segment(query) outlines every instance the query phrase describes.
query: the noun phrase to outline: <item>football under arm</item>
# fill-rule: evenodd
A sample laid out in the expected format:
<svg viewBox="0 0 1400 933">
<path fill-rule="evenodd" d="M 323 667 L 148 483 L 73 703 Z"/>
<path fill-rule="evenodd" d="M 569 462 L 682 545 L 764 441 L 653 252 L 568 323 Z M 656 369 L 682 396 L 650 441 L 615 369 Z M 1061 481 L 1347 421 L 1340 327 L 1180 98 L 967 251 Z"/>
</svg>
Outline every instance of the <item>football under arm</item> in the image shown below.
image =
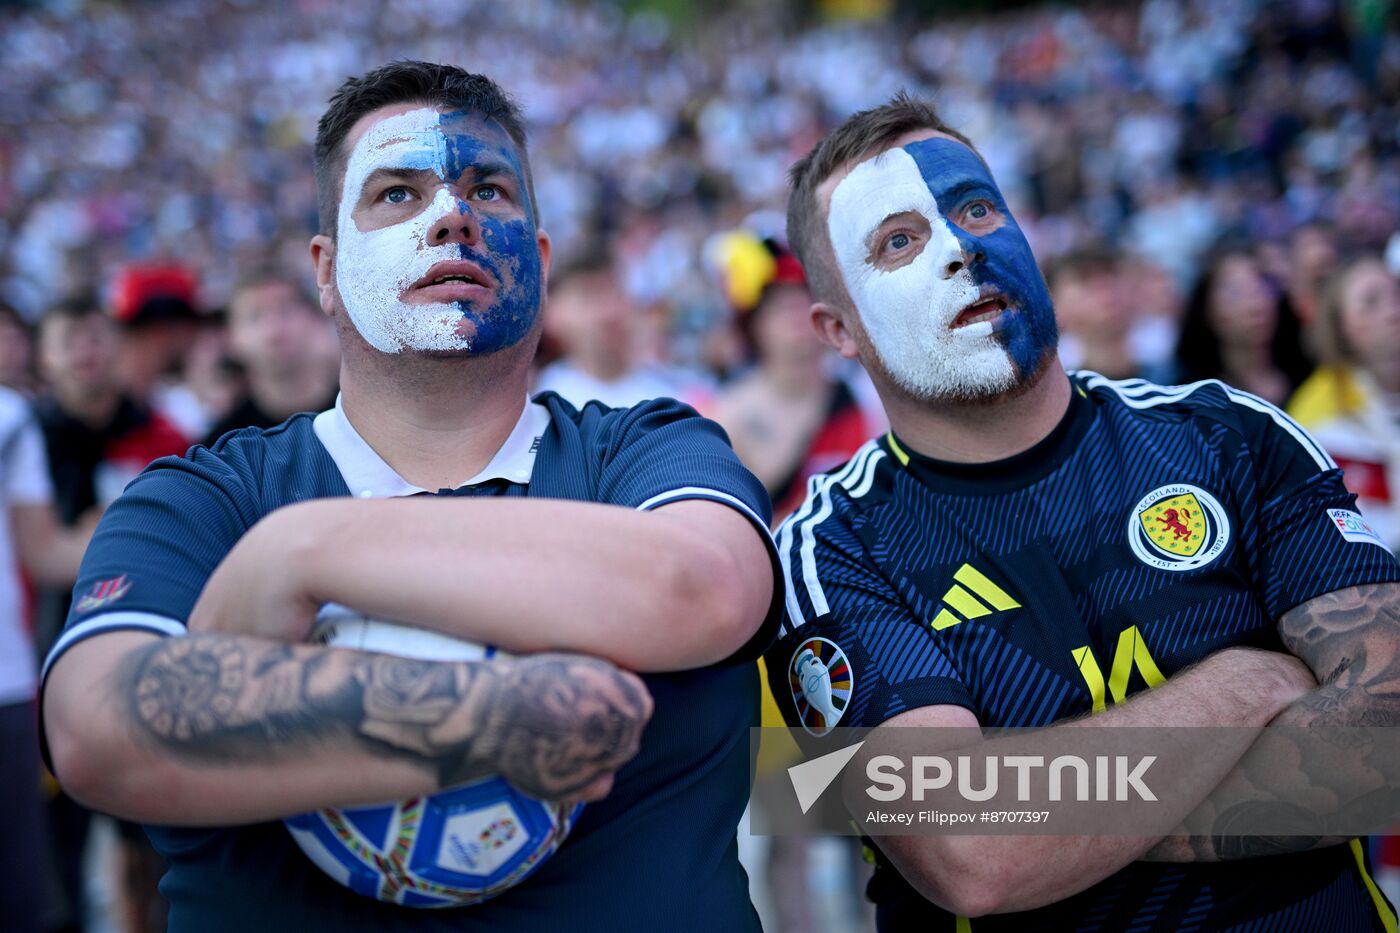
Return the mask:
<svg viewBox="0 0 1400 933">
<path fill-rule="evenodd" d="M 1276 766 L 1278 748 L 1258 742 L 1194 814 L 1192 823 L 1217 827 L 1213 834 L 1170 835 L 1148 857 L 1163 861 L 1217 861 L 1301 851 L 1349 842 L 1349 837 L 1313 833 L 1282 836 L 1254 836 L 1229 833 L 1230 824 L 1263 806 L 1311 805 L 1310 810 L 1343 811 L 1370 792 L 1395 786 L 1397 775 L 1381 773 L 1375 762 L 1393 760 L 1394 754 L 1369 755 L 1348 743 L 1354 727 L 1392 727 L 1400 724 L 1400 583 L 1383 583 L 1346 588 L 1314 598 L 1286 612 L 1279 621 L 1279 631 L 1286 647 L 1312 670 L 1318 685 L 1281 712 L 1271 725 L 1306 728 L 1306 743 L 1297 749 L 1299 764 L 1284 771 Z"/>
<path fill-rule="evenodd" d="M 403 621 L 515 652 L 561 651 L 588 653 L 637 671 L 670 671 L 707 666 L 732 656 L 756 634 L 769 611 L 775 583 L 773 563 L 758 525 L 734 508 L 708 499 L 682 500 L 647 511 L 593 503 L 543 499 L 510 498 L 449 500 L 316 500 L 281 509 L 258 523 L 236 546 L 209 582 L 191 620 L 192 631 L 241 631 L 284 641 L 304 640 L 309 616 L 321 604 L 334 601 L 375 617 Z"/>
<path fill-rule="evenodd" d="M 952 912 L 965 916 L 1028 910 L 1061 900 L 1089 887 L 1143 856 L 1161 837 L 1117 835 L 1081 836 L 1016 836 L 929 835 L 878 837 L 878 844 L 902 874 L 923 896 Z M 1071 729 L 1144 726 L 1263 726 L 1303 691 L 1301 675 L 1287 666 L 1296 662 L 1284 655 L 1247 649 L 1226 649 L 1181 672 L 1154 690 L 1142 692 L 1098 715 L 1057 724 L 1034 734 L 1052 753 L 1056 737 Z M 1241 729 L 1241 740 L 1233 755 L 1224 754 L 1217 737 L 1210 745 L 1211 751 L 1162 804 L 1179 810 L 1182 817 L 1197 805 L 1249 748 L 1247 729 Z M 879 727 L 875 732 L 906 727 L 978 727 L 976 716 L 964 707 L 946 705 L 925 707 L 900 714 Z M 1018 739 L 1016 753 L 1025 754 L 1028 742 Z M 992 753 L 993 740 L 978 752 Z"/>
<path fill-rule="evenodd" d="M 73 796 L 94 808 L 130 819 L 167 825 L 228 825 L 283 817 L 318 808 L 365 804 L 426 794 L 488 774 L 500 774 L 518 788 L 541 799 L 595 799 L 608 793 L 612 773 L 635 754 L 652 702 L 641 680 L 597 659 L 558 655 L 475 663 L 421 661 L 342 649 L 280 644 L 249 637 L 213 635 L 162 637 L 130 630 L 97 634 L 75 645 L 56 661 L 44 684 L 43 724 L 57 778 Z"/>
</svg>

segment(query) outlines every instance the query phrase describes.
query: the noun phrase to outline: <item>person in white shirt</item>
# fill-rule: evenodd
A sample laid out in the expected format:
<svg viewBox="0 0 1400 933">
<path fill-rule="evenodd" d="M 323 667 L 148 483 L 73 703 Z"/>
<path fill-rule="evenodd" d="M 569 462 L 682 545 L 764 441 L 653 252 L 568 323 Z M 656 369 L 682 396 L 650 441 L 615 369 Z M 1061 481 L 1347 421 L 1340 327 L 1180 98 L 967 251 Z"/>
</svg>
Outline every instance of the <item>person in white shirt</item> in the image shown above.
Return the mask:
<svg viewBox="0 0 1400 933">
<path fill-rule="evenodd" d="M 58 524 L 51 507 L 52 490 L 42 437 L 26 400 L 12 389 L 0 387 L 0 508 L 8 520 L 0 522 L 0 789 L 0 825 L 6 830 L 0 834 L 0 927 L 13 933 L 38 930 L 43 900 L 44 836 L 38 787 L 39 764 L 34 699 L 36 684 L 34 651 L 25 619 L 25 598 L 20 563 L 37 584 L 72 584 L 91 527 L 64 531 Z"/>
<path fill-rule="evenodd" d="M 1364 256 L 1342 267 L 1324 289 L 1313 334 L 1324 361 L 1295 394 L 1289 404 L 1289 413 L 1312 434 L 1345 471 L 1346 486 L 1356 494 L 1364 517 L 1391 550 L 1400 551 L 1400 278 L 1377 256 Z"/>
</svg>

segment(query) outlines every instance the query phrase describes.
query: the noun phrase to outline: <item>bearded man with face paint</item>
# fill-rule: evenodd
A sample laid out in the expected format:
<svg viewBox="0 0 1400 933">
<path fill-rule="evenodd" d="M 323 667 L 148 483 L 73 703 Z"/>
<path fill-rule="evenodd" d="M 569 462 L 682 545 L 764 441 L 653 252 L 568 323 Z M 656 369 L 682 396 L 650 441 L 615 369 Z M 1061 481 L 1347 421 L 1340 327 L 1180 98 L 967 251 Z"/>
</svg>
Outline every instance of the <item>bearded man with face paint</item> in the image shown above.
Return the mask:
<svg viewBox="0 0 1400 933">
<path fill-rule="evenodd" d="M 1059 730 L 1122 726 L 1248 726 L 1375 722 L 1395 715 L 1373 693 L 1397 674 L 1400 568 L 1361 519 L 1336 467 L 1312 439 L 1271 405 L 1215 381 L 1171 388 L 1062 369 L 1051 300 L 1029 245 L 980 154 L 927 103 L 904 97 L 851 117 L 794 167 L 787 230 L 814 292 L 810 319 L 825 343 L 868 368 L 893 428 L 809 486 L 807 501 L 779 529 L 778 544 L 789 579 L 782 636 L 765 658 L 779 706 L 817 754 L 846 745 L 834 726 L 876 727 L 872 741 L 898 726 L 1038 727 L 1052 743 Z M 1370 879 L 1361 840 L 1314 837 L 880 835 L 872 830 L 877 869 L 868 890 L 882 930 L 1268 929 L 1325 922 L 1329 930 L 1395 930 L 1395 914 Z M 1212 794 L 1223 774 L 1250 775 L 1251 749 L 1244 743 L 1173 790 L 1169 819 L 1180 821 Z M 1335 680 L 1341 658 L 1370 658 L 1355 679 Z M 929 752 L 948 752 L 936 732 L 928 730 Z M 1337 694 L 1354 706 L 1338 718 Z"/>
<path fill-rule="evenodd" d="M 54 771 L 72 794 L 98 808 L 143 821 L 166 861 L 171 930 L 757 930 L 734 837 L 748 794 L 748 728 L 758 722 L 757 659 L 781 615 L 781 567 L 767 529 L 769 505 L 760 483 L 741 466 L 718 427 L 668 398 L 621 410 L 526 395 L 552 249 L 539 221 L 519 113 L 493 82 L 449 66 L 400 61 L 343 84 L 318 127 L 316 157 L 322 231 L 310 244 L 323 310 L 336 324 L 343 352 L 340 397 L 331 411 L 298 415 L 271 430 L 246 429 L 152 466 L 108 510 L 85 561 L 67 627 L 45 666 L 43 719 Z M 539 799 L 588 801 L 565 843 L 522 883 L 483 903 L 454 910 L 420 911 L 359 896 L 329 878 L 296 847 L 279 819 L 308 811 L 416 797 L 494 773 Z M 423 662 L 305 644 L 318 609 L 331 602 L 511 652 L 509 657 L 478 663 Z"/>
</svg>

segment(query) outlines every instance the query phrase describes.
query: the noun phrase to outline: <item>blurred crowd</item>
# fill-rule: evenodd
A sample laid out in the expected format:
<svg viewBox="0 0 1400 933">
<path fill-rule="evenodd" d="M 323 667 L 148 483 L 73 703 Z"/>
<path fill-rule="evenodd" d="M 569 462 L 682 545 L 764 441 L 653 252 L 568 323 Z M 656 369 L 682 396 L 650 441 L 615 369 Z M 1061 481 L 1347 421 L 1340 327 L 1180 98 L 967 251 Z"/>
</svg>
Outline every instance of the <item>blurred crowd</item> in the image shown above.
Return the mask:
<svg viewBox="0 0 1400 933">
<path fill-rule="evenodd" d="M 5 477 L 5 500 L 15 514 L 51 505 L 18 541 L 40 657 L 61 626 L 70 594 L 58 583 L 104 504 L 151 458 L 335 401 L 336 343 L 311 294 L 307 242 L 317 223 L 310 153 L 316 118 L 342 78 L 397 57 L 439 60 L 488 73 L 516 95 L 528 116 L 539 206 L 557 248 L 538 383 L 577 402 L 677 395 L 720 420 L 783 514 L 800 501 L 806 477 L 837 464 L 884 423 L 866 379 L 828 358 L 809 330 L 803 273 L 781 243 L 787 167 L 837 121 L 902 89 L 931 97 L 983 152 L 1048 275 L 1069 367 L 1171 383 L 1218 377 L 1290 410 L 1341 462 L 1368 520 L 1393 549 L 1400 544 L 1400 36 L 1392 0 L 1156 0 L 911 19 L 897 14 L 856 21 L 817 17 L 783 4 L 740 3 L 687 24 L 601 2 L 410 0 L 170 0 L 125 4 L 68 0 L 0 13 L 0 384 L 33 407 L 49 475 L 27 486 Z M 81 856 L 88 817 L 50 788 L 51 885 L 42 893 L 50 930 L 83 928 Z M 139 833 L 118 842 L 120 929 L 160 928 Z M 769 896 L 791 884 L 757 891 L 772 928 L 814 930 L 810 900 Z M 771 871 L 813 875 L 805 855 L 773 851 Z M 35 468 L 26 445 L 5 443 L 5 471 Z M 849 878 L 843 854 L 819 863 Z"/>
</svg>

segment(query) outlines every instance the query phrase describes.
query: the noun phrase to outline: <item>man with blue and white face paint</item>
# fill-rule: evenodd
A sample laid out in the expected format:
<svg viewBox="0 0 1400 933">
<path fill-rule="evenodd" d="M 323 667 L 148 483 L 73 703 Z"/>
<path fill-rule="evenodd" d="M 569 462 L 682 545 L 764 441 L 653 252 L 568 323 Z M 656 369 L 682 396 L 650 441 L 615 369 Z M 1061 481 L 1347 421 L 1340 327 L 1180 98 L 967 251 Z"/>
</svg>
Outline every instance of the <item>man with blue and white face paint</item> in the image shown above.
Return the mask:
<svg viewBox="0 0 1400 933">
<path fill-rule="evenodd" d="M 781 571 L 767 530 L 770 506 L 760 483 L 740 465 L 719 428 L 670 398 L 615 410 L 593 402 L 578 410 L 551 393 L 526 397 L 552 249 L 539 222 L 519 112 L 491 80 L 448 66 L 402 61 L 345 82 L 318 126 L 316 161 L 321 231 L 310 243 L 322 310 L 335 321 L 342 345 L 341 396 L 330 411 L 298 415 L 270 430 L 246 429 L 152 466 L 109 508 L 86 556 L 66 629 L 44 667 L 44 726 L 56 775 L 80 800 L 144 823 L 170 866 L 164 882 L 172 931 L 512 930 L 758 930 L 734 836 L 748 796 L 748 729 L 758 716 L 758 658 L 781 614 Z M 310 811 L 417 798 L 495 774 L 536 799 L 588 802 L 563 844 L 517 885 L 473 906 L 432 912 L 360 895 L 313 864 L 280 821 Z M 509 652 L 485 662 L 423 661 L 306 643 L 318 610 L 328 602 Z M 498 848 L 517 837 L 515 822 L 492 823 Z"/>
<path fill-rule="evenodd" d="M 981 159 L 964 143 L 948 136 L 914 134 L 914 138 L 858 164 L 824 193 L 828 194 L 827 230 L 836 264 L 874 352 L 889 377 L 903 390 L 920 400 L 972 400 L 997 396 L 1041 377 L 1053 354 L 1056 331 L 1049 295 L 1028 244 Z"/>
<path fill-rule="evenodd" d="M 1058 730 L 1124 726 L 1395 725 L 1397 714 L 1380 696 L 1400 673 L 1400 567 L 1361 518 L 1334 462 L 1295 424 L 1267 403 L 1217 382 L 1167 388 L 1061 368 L 1051 300 L 1029 245 L 979 153 L 926 103 L 902 97 L 848 119 L 794 167 L 787 228 L 813 291 L 812 323 L 824 342 L 870 371 L 893 429 L 809 486 L 807 501 L 780 528 L 777 539 L 789 580 L 782 637 L 766 655 L 770 683 L 789 723 L 810 733 L 813 753 L 836 751 L 846 740 L 833 727 L 876 727 L 863 756 L 890 727 L 1036 727 L 1052 743 Z M 1132 836 L 1034 836 L 890 835 L 865 822 L 877 868 L 869 889 L 882 931 L 971 929 L 1271 929 L 1316 923 L 1335 930 L 1395 929 L 1395 914 L 1369 877 L 1363 842 L 1329 837 Z M 1267 771 L 1243 742 L 1231 753 L 1193 761 L 1193 785 L 1173 788 L 1169 820 L 1181 821 L 1220 786 L 1233 792 Z M 1337 679 L 1355 658 L 1366 658 L 1365 670 Z M 866 772 L 857 756 L 848 801 Z M 939 738 L 929 729 L 928 753 L 948 752 Z M 1200 809 L 1228 825 L 1232 811 Z"/>
<path fill-rule="evenodd" d="M 420 352 L 490 354 L 517 345 L 532 329 L 541 302 L 542 268 L 548 262 L 550 241 L 538 227 L 533 195 L 517 148 L 501 124 L 472 112 L 442 112 L 436 107 L 407 103 L 390 108 L 359 137 L 346 161 L 335 238 L 318 238 L 316 258 L 326 255 L 334 274 L 334 289 L 360 338 L 382 353 Z"/>
</svg>

